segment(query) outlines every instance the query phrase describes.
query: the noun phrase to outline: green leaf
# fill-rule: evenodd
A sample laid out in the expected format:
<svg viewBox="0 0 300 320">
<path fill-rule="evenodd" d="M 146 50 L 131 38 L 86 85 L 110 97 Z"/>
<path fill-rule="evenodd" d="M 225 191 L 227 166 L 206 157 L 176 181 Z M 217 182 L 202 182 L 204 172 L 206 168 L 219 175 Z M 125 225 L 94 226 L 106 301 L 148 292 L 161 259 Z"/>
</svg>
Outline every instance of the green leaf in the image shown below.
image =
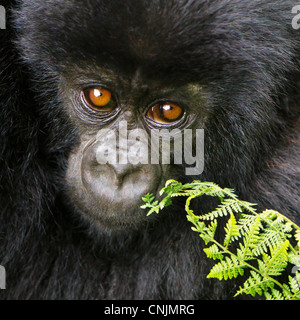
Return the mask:
<svg viewBox="0 0 300 320">
<path fill-rule="evenodd" d="M 266 299 L 269 300 L 285 300 L 283 294 L 279 291 L 276 289 L 272 288 L 271 291 L 271 295 L 266 295 L 266 298 L 268 296 L 270 297 Z M 266 294 L 266 292 L 264 293 Z"/>
<path fill-rule="evenodd" d="M 227 249 L 228 246 L 232 241 L 237 239 L 240 235 L 239 230 L 239 226 L 238 226 L 234 215 L 232 213 L 226 225 L 225 230 L 226 233 L 224 241 L 224 245 Z"/>
<path fill-rule="evenodd" d="M 295 233 L 295 239 L 297 240 L 298 244 L 297 245 L 299 249 L 300 247 L 300 230 L 297 230 Z"/>
<path fill-rule="evenodd" d="M 300 255 L 298 254 L 299 255 L 295 254 L 289 254 L 288 257 L 288 261 L 292 264 L 296 266 L 299 266 L 300 268 Z"/>
<path fill-rule="evenodd" d="M 288 254 L 287 253 L 287 249 L 289 245 L 289 241 L 287 239 L 285 242 L 279 243 L 274 246 L 270 248 L 270 256 L 266 254 L 262 256 L 265 264 L 262 270 L 264 274 L 271 276 L 278 276 L 282 274 L 287 265 Z"/>
<path fill-rule="evenodd" d="M 151 203 L 153 202 L 155 198 L 153 194 L 147 193 L 149 194 L 147 194 L 143 197 L 142 198 L 143 201 L 150 204 Z"/>
<path fill-rule="evenodd" d="M 214 244 L 208 248 L 205 248 L 204 251 L 209 259 L 210 258 L 211 258 L 215 260 L 222 260 L 223 258 L 223 252 L 220 252 L 218 246 L 215 244 Z"/>
<path fill-rule="evenodd" d="M 249 294 L 253 296 L 253 297 L 257 294 L 261 295 L 270 288 L 274 288 L 274 284 L 270 279 L 266 278 L 262 278 L 258 273 L 254 271 L 250 271 L 251 275 L 244 283 L 242 287 L 240 287 L 240 289 L 236 294 L 235 296 L 242 294 Z"/>
<path fill-rule="evenodd" d="M 209 213 L 204 215 L 201 215 L 200 218 L 204 220 L 211 220 L 220 217 L 226 216 L 230 214 L 236 213 L 240 213 L 242 212 L 242 208 L 240 204 L 238 199 L 225 199 L 216 209 Z"/>
<path fill-rule="evenodd" d="M 208 234 L 213 240 L 214 238 L 217 227 L 218 224 L 216 218 L 215 221 L 214 219 L 208 227 L 207 235 Z"/>
<path fill-rule="evenodd" d="M 275 245 L 276 243 L 285 241 L 285 238 L 279 233 L 272 229 L 265 228 L 263 232 L 260 232 L 258 244 L 257 242 L 256 247 L 253 251 L 253 256 L 258 256 L 264 252 L 265 253 L 269 252 L 270 248 L 271 247 Z"/>
<path fill-rule="evenodd" d="M 252 224 L 245 226 L 244 225 L 245 235 L 243 242 L 243 246 L 242 243 L 240 246 L 241 252 L 240 252 L 242 259 L 249 260 L 249 259 L 253 259 L 252 249 L 256 249 L 258 241 L 259 241 L 259 233 L 261 225 L 260 222 L 260 218 L 257 216 L 254 220 Z"/>
<path fill-rule="evenodd" d="M 214 265 L 207 277 L 208 278 L 216 278 L 220 280 L 224 279 L 225 280 L 235 278 L 240 275 L 242 276 L 244 273 L 244 269 L 242 269 L 246 266 L 238 260 L 235 256 L 230 256 L 232 257 L 226 257 L 225 259 Z"/>
<path fill-rule="evenodd" d="M 298 277 L 297 276 L 293 277 L 289 276 L 289 284 L 292 292 L 295 297 L 299 297 L 300 299 L 300 273 Z"/>
<path fill-rule="evenodd" d="M 149 193 L 142 198 L 144 203 L 140 208 L 149 209 L 148 214 L 157 213 L 172 203 L 171 198 L 176 197 L 187 197 L 185 208 L 187 215 L 187 219 L 193 225 L 192 230 L 199 233 L 205 244 L 212 243 L 210 247 L 203 249 L 208 258 L 219 260 L 211 269 L 207 277 L 227 280 L 243 275 L 245 267 L 250 269 L 250 277 L 242 285 L 236 295 L 247 294 L 254 296 L 264 294 L 267 300 L 300 300 L 300 272 L 296 269 L 294 277 L 288 277 L 288 283 L 280 283 L 278 277 L 286 270 L 288 263 L 296 266 L 300 265 L 300 228 L 285 216 L 274 210 L 266 210 L 261 213 L 256 213 L 255 204 L 239 200 L 233 189 L 225 188 L 220 188 L 216 183 L 208 182 L 194 181 L 190 183 L 184 184 L 174 180 L 168 180 L 160 192 L 160 196 L 165 196 L 161 201 L 155 200 L 154 195 Z M 196 215 L 190 206 L 192 200 L 203 195 L 219 198 L 220 204 L 213 211 Z M 223 221 L 216 220 L 226 216 L 230 216 L 224 228 L 225 232 L 222 242 L 221 237 L 223 233 L 218 231 L 218 222 L 223 226 Z M 294 235 L 297 245 L 293 247 L 289 240 Z M 234 241 L 238 241 L 238 246 L 229 246 Z"/>
</svg>

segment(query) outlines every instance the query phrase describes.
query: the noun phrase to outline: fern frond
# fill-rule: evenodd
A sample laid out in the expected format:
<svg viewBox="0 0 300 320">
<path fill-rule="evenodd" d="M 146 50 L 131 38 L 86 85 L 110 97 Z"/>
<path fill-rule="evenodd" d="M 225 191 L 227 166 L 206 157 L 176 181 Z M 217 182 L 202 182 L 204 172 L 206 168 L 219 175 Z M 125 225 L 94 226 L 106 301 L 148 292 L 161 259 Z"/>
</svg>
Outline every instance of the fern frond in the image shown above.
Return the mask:
<svg viewBox="0 0 300 320">
<path fill-rule="evenodd" d="M 293 223 L 288 221 L 285 217 L 274 210 L 265 210 L 264 212 L 260 213 L 261 218 L 266 224 L 266 229 L 273 230 L 278 233 L 282 235 L 282 238 L 290 238 L 292 234 L 290 234 L 293 229 Z"/>
<path fill-rule="evenodd" d="M 207 244 L 212 241 L 213 241 L 215 234 L 217 226 L 217 222 L 215 219 L 214 222 L 213 220 L 209 226 L 207 227 L 201 232 L 200 237 L 204 240 L 205 244 Z M 200 221 L 197 223 L 205 223 L 201 221 Z M 206 232 L 203 232 L 204 231 Z"/>
<path fill-rule="evenodd" d="M 261 225 L 259 216 L 256 216 L 256 217 L 251 225 L 243 225 L 245 233 L 244 237 L 243 244 L 240 244 L 240 248 L 238 251 L 238 255 L 241 259 L 246 260 L 253 259 L 253 255 L 252 250 L 257 248 L 257 244 L 259 241 L 259 233 Z"/>
<path fill-rule="evenodd" d="M 211 247 L 203 249 L 206 254 L 208 258 L 211 258 L 215 260 L 222 260 L 224 258 L 223 254 L 225 253 L 220 251 L 217 245 L 215 244 L 214 243 Z"/>
<path fill-rule="evenodd" d="M 224 241 L 224 246 L 227 248 L 232 241 L 238 239 L 238 238 L 240 235 L 239 230 L 239 226 L 238 226 L 234 215 L 232 213 L 226 225 L 225 230 L 226 233 Z"/>
<path fill-rule="evenodd" d="M 299 266 L 300 269 L 300 255 L 298 254 L 292 254 L 292 253 L 288 255 L 288 261 L 295 266 Z"/>
<path fill-rule="evenodd" d="M 216 278 L 220 280 L 224 279 L 225 280 L 235 278 L 240 275 L 242 276 L 244 274 L 244 270 L 245 264 L 241 263 L 240 262 L 235 256 L 230 256 L 232 257 L 225 257 L 225 259 L 214 265 L 207 277 L 208 278 Z"/>
<path fill-rule="evenodd" d="M 272 288 L 270 293 L 266 291 L 264 292 L 266 299 L 267 300 L 285 300 L 284 295 L 279 291 L 273 288 Z"/>
<path fill-rule="evenodd" d="M 256 204 L 251 203 L 246 201 L 243 201 L 239 200 L 239 204 L 246 210 L 250 212 L 255 213 L 257 211 L 255 207 Z"/>
<path fill-rule="evenodd" d="M 253 296 L 254 297 L 257 293 L 261 296 L 263 292 L 267 291 L 269 288 L 273 288 L 274 284 L 270 279 L 266 278 L 262 278 L 258 273 L 254 271 L 250 271 L 251 275 L 244 283 L 242 288 L 241 286 L 235 296 L 242 294 L 249 294 Z"/>
<path fill-rule="evenodd" d="M 226 216 L 230 214 L 237 213 L 242 213 L 242 207 L 237 199 L 225 199 L 216 209 L 209 213 L 208 214 L 200 215 L 200 218 L 203 220 L 211 220 L 220 217 Z"/>
<path fill-rule="evenodd" d="M 287 239 L 285 242 L 279 243 L 272 247 L 270 247 L 270 255 L 264 254 L 262 255 L 264 263 L 264 266 L 261 265 L 262 270 L 263 274 L 265 274 L 271 276 L 279 276 L 287 266 L 288 256 L 287 249 L 289 245 L 289 241 Z"/>
<path fill-rule="evenodd" d="M 192 192 L 177 192 L 179 193 L 174 193 L 170 194 L 170 197 L 186 197 L 190 196 Z"/>
<path fill-rule="evenodd" d="M 293 236 L 290 233 L 292 232 L 293 228 L 293 227 L 292 223 L 288 222 L 284 224 L 282 230 L 285 234 L 285 236 L 289 238 L 289 237 Z"/>
<path fill-rule="evenodd" d="M 300 249 L 300 230 L 297 230 L 295 233 L 295 238 L 298 243 L 297 244 L 298 249 Z"/>
<path fill-rule="evenodd" d="M 236 197 L 236 196 L 233 189 L 225 188 L 226 189 L 221 189 L 218 185 L 214 184 L 209 184 L 211 187 L 206 193 L 207 196 L 209 196 L 221 198 L 229 197 L 235 199 Z"/>
<path fill-rule="evenodd" d="M 246 232 L 254 222 L 256 219 L 257 218 L 256 215 L 242 213 L 238 221 L 240 233 L 244 236 L 246 233 Z"/>
<path fill-rule="evenodd" d="M 298 277 L 293 277 L 289 276 L 289 285 L 291 289 L 292 295 L 293 293 L 293 298 L 297 300 L 298 299 L 299 301 L 300 297 L 300 286 L 299 282 L 300 278 L 300 274 Z"/>
<path fill-rule="evenodd" d="M 283 215 L 274 210 L 266 210 L 261 213 L 256 213 L 255 204 L 239 200 L 232 189 L 226 188 L 222 189 L 217 184 L 209 182 L 194 181 L 190 183 L 184 184 L 174 180 L 168 180 L 165 186 L 160 193 L 161 197 L 165 192 L 166 196 L 158 202 L 152 194 L 148 194 L 143 198 L 144 204 L 142 209 L 149 209 L 148 215 L 154 212 L 158 212 L 172 203 L 172 197 L 187 197 L 185 207 L 188 221 L 193 224 L 192 230 L 199 233 L 205 244 L 212 243 L 209 247 L 203 249 L 207 257 L 220 261 L 212 267 L 207 277 L 222 280 L 232 279 L 244 274 L 244 269 L 250 269 L 250 277 L 245 281 L 236 294 L 264 295 L 267 300 L 300 300 L 300 227 Z M 219 206 L 211 212 L 197 216 L 190 207 L 191 200 L 203 195 L 217 197 L 221 200 Z M 224 229 L 225 233 L 222 243 L 215 239 L 218 228 L 218 218 L 229 216 Z M 278 276 L 282 276 L 289 263 L 294 266 L 292 270 L 295 276 L 289 277 L 287 283 L 280 283 Z M 234 241 L 238 241 L 238 246 L 229 246 Z M 298 245 L 293 246 L 294 241 L 289 242 L 292 237 Z"/>
<path fill-rule="evenodd" d="M 258 256 L 262 254 L 262 253 L 266 253 L 268 252 L 270 247 L 275 246 L 276 243 L 283 242 L 285 239 L 282 235 L 274 230 L 270 229 L 265 229 L 259 236 L 259 240 L 257 244 L 255 249 L 253 250 L 253 254 L 254 256 Z"/>
</svg>

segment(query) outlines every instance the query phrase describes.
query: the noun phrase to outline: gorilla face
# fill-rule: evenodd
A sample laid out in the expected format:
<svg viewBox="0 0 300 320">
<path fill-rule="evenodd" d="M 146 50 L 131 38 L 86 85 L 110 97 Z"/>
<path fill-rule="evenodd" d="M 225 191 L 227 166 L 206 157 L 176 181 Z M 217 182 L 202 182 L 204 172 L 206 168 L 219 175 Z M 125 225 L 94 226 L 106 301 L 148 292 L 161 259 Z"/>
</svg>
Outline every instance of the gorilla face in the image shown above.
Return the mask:
<svg viewBox="0 0 300 320">
<path fill-rule="evenodd" d="M 279 115 L 274 97 L 281 89 L 281 80 L 294 66 L 294 44 L 288 30 L 273 22 L 282 20 L 280 15 L 287 11 L 286 1 L 278 1 L 276 15 L 257 10 L 257 1 L 247 1 L 247 5 L 239 0 L 231 0 L 229 18 L 227 1 L 150 1 L 74 1 L 52 0 L 51 4 L 36 0 L 21 2 L 16 18 L 20 33 L 19 42 L 20 49 L 44 92 L 51 92 L 57 102 L 47 101 L 44 108 L 63 110 L 78 139 L 68 157 L 66 179 L 68 194 L 80 213 L 100 226 L 114 228 L 140 227 L 146 219 L 145 214 L 139 208 L 142 196 L 149 192 L 156 195 L 167 179 L 204 179 L 241 189 L 248 183 L 255 172 L 264 165 L 278 131 Z M 151 144 L 155 130 L 171 133 L 171 145 L 194 146 L 190 157 L 171 148 L 166 162 L 160 151 Z M 205 169 L 192 172 L 192 176 L 186 176 L 186 166 L 200 166 L 196 129 L 205 129 Z M 195 135 L 189 141 L 184 135 L 186 129 L 194 130 Z M 51 113 L 51 121 L 57 116 Z M 241 11 L 241 5 L 248 8 Z M 164 142 L 156 142 L 159 147 Z"/>
<path fill-rule="evenodd" d="M 201 87 L 196 85 L 185 85 L 178 87 L 167 87 L 164 83 L 154 85 L 143 76 L 140 67 L 134 75 L 128 76 L 105 71 L 94 72 L 93 80 L 81 78 L 79 86 L 77 83 L 78 79 L 64 80 L 63 100 L 66 110 L 79 133 L 79 143 L 69 157 L 67 173 L 68 193 L 78 210 L 101 226 L 112 228 L 137 227 L 147 219 L 145 213 L 139 208 L 142 203 L 141 197 L 148 193 L 158 194 L 167 179 L 176 177 L 182 169 L 178 164 L 189 158 L 183 152 L 182 142 L 191 147 L 196 143 L 196 136 L 191 136 L 189 142 L 187 135 L 183 135 L 184 129 L 192 130 L 201 123 L 198 115 L 203 103 L 203 91 Z M 194 169 L 198 165 L 198 161 L 189 161 L 189 165 L 195 163 Z M 199 151 L 196 156 L 200 157 Z"/>
</svg>

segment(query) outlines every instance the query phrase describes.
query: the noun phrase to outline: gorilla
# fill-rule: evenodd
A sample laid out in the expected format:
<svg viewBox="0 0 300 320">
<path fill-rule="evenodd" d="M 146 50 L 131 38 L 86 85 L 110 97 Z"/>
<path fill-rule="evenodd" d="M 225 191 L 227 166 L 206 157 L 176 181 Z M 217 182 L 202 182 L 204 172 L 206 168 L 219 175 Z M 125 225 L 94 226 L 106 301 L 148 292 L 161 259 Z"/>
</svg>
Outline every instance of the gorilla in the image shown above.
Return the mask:
<svg viewBox="0 0 300 320">
<path fill-rule="evenodd" d="M 206 278 L 212 264 L 204 255 L 202 242 L 187 221 L 182 201 L 178 200 L 160 214 L 147 217 L 141 198 L 147 193 L 156 194 L 170 177 L 186 183 L 195 179 L 215 182 L 221 186 L 233 188 L 240 198 L 258 204 L 258 209 L 270 208 L 280 211 L 299 225 L 299 168 L 300 32 L 292 27 L 294 0 L 71 0 L 8 0 L 3 3 L 7 14 L 6 29 L 0 31 L 0 245 L 0 263 L 6 270 L 6 290 L 0 291 L 1 299 L 231 299 L 239 285 L 234 281 L 223 282 Z M 127 158 L 121 140 L 121 123 L 127 123 L 127 135 L 141 129 L 149 140 L 153 130 L 177 130 L 171 142 L 175 144 L 185 130 L 204 129 L 204 171 L 187 176 L 186 171 L 192 165 L 186 161 L 180 163 L 104 162 L 110 147 L 114 147 L 118 158 Z M 214 209 L 215 202 L 208 197 L 195 200 L 195 212 L 199 213 Z M 141 138 L 127 140 L 128 144 L 143 143 Z M 114 134 L 118 141 L 111 139 Z"/>
</svg>

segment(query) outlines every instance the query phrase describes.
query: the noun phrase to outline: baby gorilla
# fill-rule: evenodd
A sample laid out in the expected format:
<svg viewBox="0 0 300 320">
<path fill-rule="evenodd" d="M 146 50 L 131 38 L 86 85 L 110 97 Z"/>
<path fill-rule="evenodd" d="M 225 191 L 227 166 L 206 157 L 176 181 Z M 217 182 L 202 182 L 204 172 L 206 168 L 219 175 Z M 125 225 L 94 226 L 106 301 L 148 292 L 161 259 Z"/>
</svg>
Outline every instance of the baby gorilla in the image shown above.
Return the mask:
<svg viewBox="0 0 300 320">
<path fill-rule="evenodd" d="M 0 32 L 0 119 L 1 123 L 0 174 L 0 263 L 7 271 L 7 289 L 0 291 L 2 299 L 232 299 L 238 284 L 232 281 L 228 283 L 206 278 L 211 266 L 203 254 L 201 239 L 191 231 L 182 203 L 176 201 L 161 214 L 148 217 L 140 208 L 142 196 L 149 192 L 156 195 L 170 177 L 186 183 L 195 179 L 215 182 L 221 186 L 233 188 L 240 198 L 258 204 L 258 209 L 273 208 L 299 224 L 299 32 L 291 27 L 293 0 L 209 0 L 123 0 L 43 1 L 7 0 L 7 29 Z M 211 211 L 216 205 L 211 197 L 195 199 L 193 209 L 198 213 Z M 166 134 L 169 138 L 170 149 L 162 148 Z M 152 145 L 155 133 L 162 138 Z"/>
</svg>

